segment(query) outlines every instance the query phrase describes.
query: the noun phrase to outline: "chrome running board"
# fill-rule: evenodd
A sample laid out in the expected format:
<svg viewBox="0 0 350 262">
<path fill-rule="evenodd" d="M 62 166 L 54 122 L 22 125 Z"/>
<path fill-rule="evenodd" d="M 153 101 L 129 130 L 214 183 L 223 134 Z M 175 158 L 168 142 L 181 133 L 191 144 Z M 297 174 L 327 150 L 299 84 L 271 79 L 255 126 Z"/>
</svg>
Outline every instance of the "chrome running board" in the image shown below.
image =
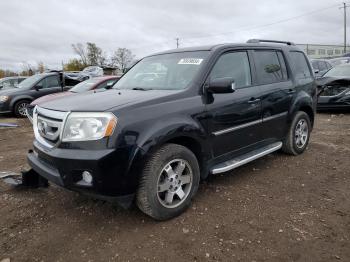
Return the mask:
<svg viewBox="0 0 350 262">
<path fill-rule="evenodd" d="M 279 150 L 282 146 L 282 142 L 277 142 L 272 144 L 271 144 L 262 148 L 254 150 L 250 152 L 227 161 L 219 164 L 213 167 L 211 171 L 212 174 L 216 174 L 226 172 L 243 165 L 273 152 Z"/>
</svg>

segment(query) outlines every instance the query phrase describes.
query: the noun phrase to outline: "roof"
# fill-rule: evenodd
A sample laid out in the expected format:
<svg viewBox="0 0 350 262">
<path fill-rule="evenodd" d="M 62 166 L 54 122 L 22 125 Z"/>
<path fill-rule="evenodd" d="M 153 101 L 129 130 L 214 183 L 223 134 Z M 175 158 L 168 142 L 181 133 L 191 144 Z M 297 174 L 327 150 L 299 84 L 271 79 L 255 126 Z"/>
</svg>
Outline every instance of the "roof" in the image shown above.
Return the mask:
<svg viewBox="0 0 350 262">
<path fill-rule="evenodd" d="M 281 43 L 266 43 L 253 42 L 249 43 L 227 43 L 211 45 L 199 46 L 183 48 L 180 48 L 168 50 L 152 54 L 151 56 L 163 54 L 176 53 L 182 52 L 201 51 L 214 51 L 220 49 L 234 48 L 241 47 L 264 47 L 269 48 L 274 47 L 272 48 L 281 47 L 286 49 L 295 50 L 299 50 L 301 49 L 294 45 L 289 45 Z"/>
</svg>

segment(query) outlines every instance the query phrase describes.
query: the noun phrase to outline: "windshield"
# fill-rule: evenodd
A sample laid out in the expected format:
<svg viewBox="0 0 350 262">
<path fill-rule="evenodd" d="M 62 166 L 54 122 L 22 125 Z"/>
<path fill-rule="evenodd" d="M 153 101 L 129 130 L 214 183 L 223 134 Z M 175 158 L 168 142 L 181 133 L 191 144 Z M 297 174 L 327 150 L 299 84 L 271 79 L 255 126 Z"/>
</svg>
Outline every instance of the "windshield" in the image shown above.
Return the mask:
<svg viewBox="0 0 350 262">
<path fill-rule="evenodd" d="M 195 52 L 188 52 L 165 54 L 148 57 L 142 60 L 133 67 L 115 84 L 113 88 L 118 89 L 134 89 L 147 90 L 151 89 L 164 90 L 178 90 L 186 88 L 191 81 L 192 81 L 203 64 L 205 59 L 208 55 L 209 51 L 197 51 Z"/>
<path fill-rule="evenodd" d="M 327 77 L 350 77 L 350 66 L 338 66 L 331 69 L 325 74 L 322 76 Z"/>
<path fill-rule="evenodd" d="M 91 89 L 94 85 L 100 81 L 101 80 L 92 78 L 82 82 L 76 85 L 72 88 L 69 91 L 73 92 L 78 93 L 86 91 L 91 90 Z"/>
<path fill-rule="evenodd" d="M 17 88 L 30 89 L 35 83 L 41 79 L 42 79 L 43 75 L 39 74 L 38 75 L 34 75 L 28 78 L 27 78 L 21 82 L 21 83 L 17 85 Z"/>
</svg>

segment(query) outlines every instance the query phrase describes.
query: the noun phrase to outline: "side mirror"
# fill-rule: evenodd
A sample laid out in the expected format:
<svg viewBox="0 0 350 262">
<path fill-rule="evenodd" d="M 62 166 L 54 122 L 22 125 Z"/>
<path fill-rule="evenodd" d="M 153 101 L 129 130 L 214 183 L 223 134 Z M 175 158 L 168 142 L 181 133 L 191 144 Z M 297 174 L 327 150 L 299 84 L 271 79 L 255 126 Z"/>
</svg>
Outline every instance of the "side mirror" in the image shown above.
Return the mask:
<svg viewBox="0 0 350 262">
<path fill-rule="evenodd" d="M 107 90 L 112 88 L 114 85 L 114 83 L 109 83 L 111 84 L 107 84 L 105 88 L 106 90 L 107 88 Z"/>
<path fill-rule="evenodd" d="M 41 85 L 37 85 L 33 88 L 37 91 L 38 91 L 43 88 Z"/>
<path fill-rule="evenodd" d="M 236 91 L 236 88 L 234 79 L 230 77 L 225 77 L 223 78 L 218 78 L 212 79 L 209 81 L 208 92 L 215 93 L 232 93 Z"/>
<path fill-rule="evenodd" d="M 319 74 L 320 71 L 317 69 L 315 69 L 314 72 L 314 74 L 317 74 L 315 75 Z"/>
</svg>

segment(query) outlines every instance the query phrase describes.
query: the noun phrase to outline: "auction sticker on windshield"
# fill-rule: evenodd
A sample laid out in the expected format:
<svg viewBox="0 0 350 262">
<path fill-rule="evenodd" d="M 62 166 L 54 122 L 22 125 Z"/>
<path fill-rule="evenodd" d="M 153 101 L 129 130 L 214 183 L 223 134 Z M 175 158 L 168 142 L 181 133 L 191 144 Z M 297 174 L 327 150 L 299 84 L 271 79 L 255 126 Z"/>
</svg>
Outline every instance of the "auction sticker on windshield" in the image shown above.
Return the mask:
<svg viewBox="0 0 350 262">
<path fill-rule="evenodd" d="M 203 60 L 204 59 L 194 58 L 183 58 L 177 63 L 180 64 L 185 64 L 196 65 L 200 65 Z"/>
</svg>

